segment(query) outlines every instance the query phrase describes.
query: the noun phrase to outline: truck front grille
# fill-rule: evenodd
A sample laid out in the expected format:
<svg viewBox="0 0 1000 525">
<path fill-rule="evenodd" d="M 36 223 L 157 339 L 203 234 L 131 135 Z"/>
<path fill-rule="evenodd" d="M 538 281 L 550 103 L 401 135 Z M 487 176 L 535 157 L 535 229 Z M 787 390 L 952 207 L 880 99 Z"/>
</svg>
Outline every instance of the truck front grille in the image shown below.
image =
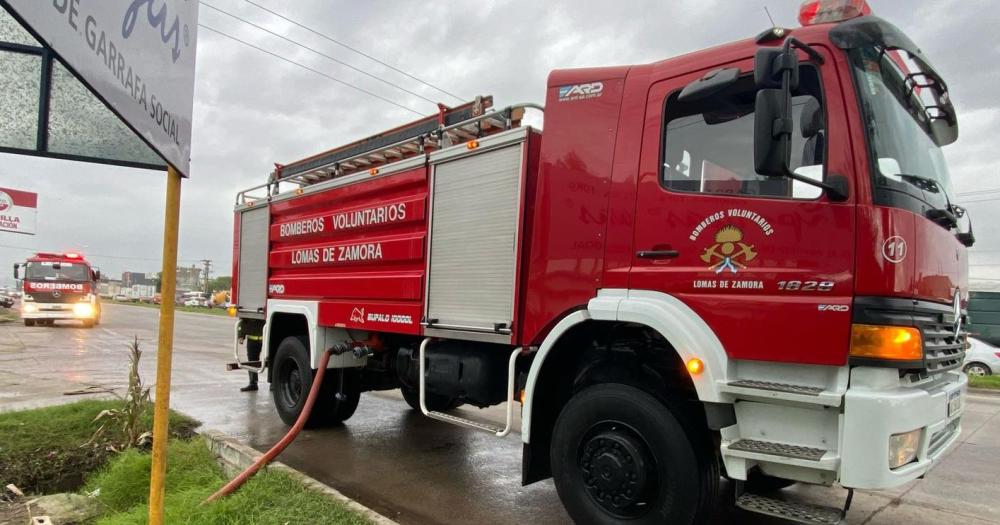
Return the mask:
<svg viewBox="0 0 1000 525">
<path fill-rule="evenodd" d="M 40 303 L 75 303 L 80 301 L 82 296 L 78 293 L 61 293 L 57 296 L 51 292 L 31 292 L 30 294 L 35 302 Z"/>
<path fill-rule="evenodd" d="M 965 331 L 955 334 L 955 317 L 952 305 L 908 299 L 879 297 L 859 297 L 855 299 L 853 321 L 857 323 L 880 325 L 907 326 L 918 328 L 921 332 L 923 340 L 923 359 L 910 362 L 894 362 L 852 358 L 851 364 L 867 366 L 891 366 L 928 376 L 938 374 L 961 367 L 965 356 Z M 967 317 L 963 310 L 962 315 L 964 328 Z"/>
</svg>

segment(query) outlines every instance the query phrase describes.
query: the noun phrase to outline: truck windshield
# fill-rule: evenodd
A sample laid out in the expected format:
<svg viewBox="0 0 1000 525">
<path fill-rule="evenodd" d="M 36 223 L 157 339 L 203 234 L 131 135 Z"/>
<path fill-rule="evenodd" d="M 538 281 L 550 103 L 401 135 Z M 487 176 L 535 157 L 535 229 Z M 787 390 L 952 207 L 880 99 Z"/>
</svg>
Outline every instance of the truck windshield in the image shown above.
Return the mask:
<svg viewBox="0 0 1000 525">
<path fill-rule="evenodd" d="M 952 191 L 950 176 L 939 143 L 935 136 L 935 120 L 943 117 L 937 113 L 938 97 L 948 97 L 930 87 L 931 77 L 922 73 L 919 66 L 905 51 L 868 47 L 852 50 L 851 56 L 861 102 L 863 116 L 873 157 L 875 161 L 873 169 L 877 204 L 898 206 L 900 193 L 914 197 L 937 209 L 949 209 Z"/>
<path fill-rule="evenodd" d="M 71 263 L 31 262 L 27 263 L 26 279 L 30 280 L 65 281 L 89 281 L 89 269 L 86 265 Z"/>
</svg>

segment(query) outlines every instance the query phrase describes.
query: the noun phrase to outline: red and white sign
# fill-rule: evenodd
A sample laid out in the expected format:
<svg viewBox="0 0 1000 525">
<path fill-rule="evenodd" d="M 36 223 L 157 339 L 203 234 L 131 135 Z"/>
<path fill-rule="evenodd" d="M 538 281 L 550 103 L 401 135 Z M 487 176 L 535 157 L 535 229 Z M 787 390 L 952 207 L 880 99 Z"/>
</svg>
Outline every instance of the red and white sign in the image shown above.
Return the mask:
<svg viewBox="0 0 1000 525">
<path fill-rule="evenodd" d="M 36 230 L 37 206 L 37 194 L 33 193 L 0 187 L 0 231 L 4 231 L 34 235 Z"/>
</svg>

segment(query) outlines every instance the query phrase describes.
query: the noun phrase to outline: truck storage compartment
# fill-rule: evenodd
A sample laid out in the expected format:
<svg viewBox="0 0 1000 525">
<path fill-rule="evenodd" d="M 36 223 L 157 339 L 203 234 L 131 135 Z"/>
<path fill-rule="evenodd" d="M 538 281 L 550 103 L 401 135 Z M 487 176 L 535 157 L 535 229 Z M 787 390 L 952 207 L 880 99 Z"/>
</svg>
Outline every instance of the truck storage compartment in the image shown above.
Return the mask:
<svg viewBox="0 0 1000 525">
<path fill-rule="evenodd" d="M 239 218 L 239 256 L 238 265 L 239 279 L 237 280 L 236 299 L 240 312 L 263 313 L 266 305 L 266 298 L 268 251 L 269 207 L 265 204 L 237 211 Z"/>
<path fill-rule="evenodd" d="M 426 353 L 426 388 L 428 392 L 449 398 L 460 399 L 464 402 L 483 408 L 501 403 L 506 399 L 507 388 L 506 379 L 510 347 L 505 345 L 459 341 L 441 341 L 430 346 Z M 419 350 L 409 348 L 399 348 L 396 366 L 400 379 L 409 388 L 416 391 L 419 387 Z"/>
<path fill-rule="evenodd" d="M 451 148 L 432 154 L 431 207 L 425 333 L 456 337 L 455 331 L 496 334 L 495 342 L 509 342 L 514 315 L 515 279 L 517 268 L 519 218 L 521 209 L 526 137 L 529 128 L 521 128 L 482 139 L 477 148 Z"/>
</svg>

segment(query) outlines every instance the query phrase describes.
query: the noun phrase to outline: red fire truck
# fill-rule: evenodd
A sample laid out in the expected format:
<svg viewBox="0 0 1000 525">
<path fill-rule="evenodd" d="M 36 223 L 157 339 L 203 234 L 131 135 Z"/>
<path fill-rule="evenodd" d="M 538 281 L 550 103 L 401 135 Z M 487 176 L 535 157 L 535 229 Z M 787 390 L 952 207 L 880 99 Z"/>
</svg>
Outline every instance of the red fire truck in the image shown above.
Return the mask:
<svg viewBox="0 0 1000 525">
<path fill-rule="evenodd" d="M 966 379 L 962 373 L 968 248 L 974 240 L 965 210 L 955 205 L 941 147 L 957 140 L 957 120 L 946 85 L 919 48 L 895 26 L 870 14 L 862 0 L 811 0 L 803 3 L 798 29 L 773 28 L 746 40 L 650 64 L 554 71 L 548 78 L 543 131 L 521 124 L 529 103 L 496 110 L 488 97 L 276 169 L 265 184 L 237 194 L 233 264 L 237 366 L 266 374 L 278 414 L 289 425 L 299 416 L 321 354 L 333 353 L 310 424 L 341 422 L 353 415 L 361 392 L 399 388 L 410 405 L 428 416 L 505 436 L 510 430 L 515 403 L 521 404 L 524 484 L 551 477 L 566 508 L 577 522 L 701 523 L 715 506 L 721 474 L 734 481 L 739 508 L 814 523 L 836 523 L 846 515 L 853 489 L 889 489 L 923 476 L 959 437 Z M 820 508 L 766 495 L 796 482 L 844 487 L 846 502 Z M 448 412 L 462 403 L 482 407 L 507 405 L 507 425 L 495 426 Z"/>
<path fill-rule="evenodd" d="M 26 326 L 42 325 L 53 326 L 56 320 L 80 320 L 86 329 L 100 323 L 101 305 L 97 290 L 97 284 L 100 278 L 100 271 L 92 266 L 82 255 L 75 253 L 37 253 L 25 262 L 14 265 L 14 278 L 23 280 L 23 291 L 21 309 L 21 316 Z"/>
</svg>

